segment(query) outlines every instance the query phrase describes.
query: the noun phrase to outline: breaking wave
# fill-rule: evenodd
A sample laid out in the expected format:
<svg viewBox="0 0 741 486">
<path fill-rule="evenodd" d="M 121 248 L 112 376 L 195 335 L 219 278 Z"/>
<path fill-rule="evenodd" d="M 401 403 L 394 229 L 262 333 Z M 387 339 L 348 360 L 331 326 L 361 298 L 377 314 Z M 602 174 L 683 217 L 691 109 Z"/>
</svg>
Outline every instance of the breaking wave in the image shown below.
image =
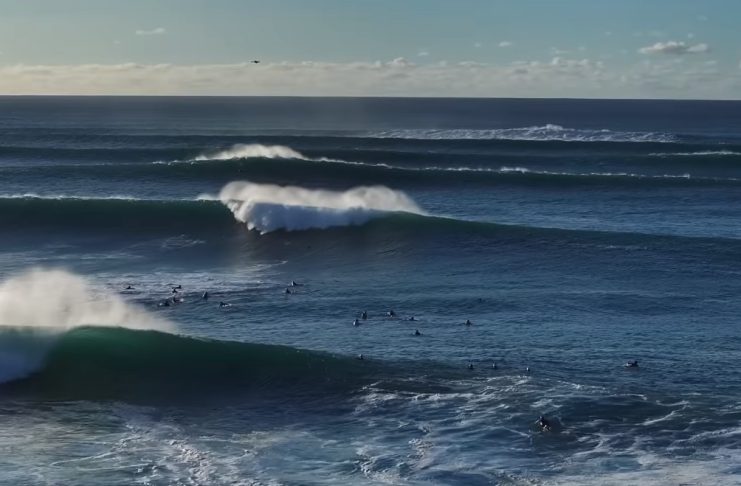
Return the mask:
<svg viewBox="0 0 741 486">
<path fill-rule="evenodd" d="M 193 159 L 199 161 L 241 159 L 252 158 L 285 159 L 290 159 L 311 160 L 299 152 L 287 146 L 275 145 L 249 144 L 234 144 L 231 148 L 209 154 L 202 154 Z"/>
<path fill-rule="evenodd" d="M 671 134 L 655 132 L 625 132 L 621 131 L 567 128 L 556 124 L 548 124 L 541 126 L 534 126 L 518 128 L 486 129 L 413 129 L 391 130 L 368 133 L 368 138 L 387 138 L 433 140 L 509 140 L 532 141 L 596 142 L 636 142 L 640 143 L 649 142 L 668 143 L 677 141 L 677 137 Z"/>
<path fill-rule="evenodd" d="M 0 284 L 0 383 L 23 377 L 36 370 L 43 362 L 47 351 L 54 346 L 61 335 L 75 328 L 85 326 L 101 326 L 140 329 L 173 330 L 175 326 L 166 320 L 125 301 L 117 295 L 97 287 L 83 277 L 61 270 L 37 269 L 9 278 Z"/>
<path fill-rule="evenodd" d="M 418 205 L 404 193 L 381 186 L 358 187 L 345 191 L 336 191 L 309 189 L 293 186 L 280 186 L 268 184 L 257 184 L 245 181 L 228 183 L 220 192 L 219 198 L 232 212 L 237 220 L 246 223 L 249 229 L 258 231 L 263 234 L 281 229 L 291 231 L 363 224 L 378 216 L 391 212 L 401 212 L 417 214 L 425 214 Z"/>
</svg>

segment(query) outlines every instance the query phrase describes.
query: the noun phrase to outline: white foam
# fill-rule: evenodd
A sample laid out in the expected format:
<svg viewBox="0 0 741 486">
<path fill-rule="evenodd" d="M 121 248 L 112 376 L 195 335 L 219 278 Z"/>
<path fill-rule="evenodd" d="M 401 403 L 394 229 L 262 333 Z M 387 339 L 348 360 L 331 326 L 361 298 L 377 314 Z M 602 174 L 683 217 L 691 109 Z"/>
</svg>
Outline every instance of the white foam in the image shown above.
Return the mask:
<svg viewBox="0 0 741 486">
<path fill-rule="evenodd" d="M 280 186 L 268 184 L 257 184 L 244 181 L 228 183 L 220 192 L 219 198 L 233 213 L 237 220 L 246 223 L 249 229 L 258 231 L 262 234 L 282 229 L 290 231 L 364 224 L 373 218 L 388 212 L 405 212 L 419 214 L 424 214 L 417 204 L 404 193 L 382 186 L 363 186 L 344 191 L 317 190 L 291 186 Z"/>
<path fill-rule="evenodd" d="M 669 152 L 651 153 L 650 156 L 661 157 L 692 157 L 699 156 L 697 157 L 706 156 L 741 156 L 741 152 L 730 151 L 726 150 L 719 150 L 717 151 L 707 151 L 685 152 L 677 152 L 673 153 Z"/>
<path fill-rule="evenodd" d="M 201 154 L 194 159 L 198 161 L 213 160 L 223 160 L 249 158 L 291 159 L 310 160 L 299 152 L 287 146 L 254 144 L 237 144 L 228 149 L 209 154 Z"/>
<path fill-rule="evenodd" d="M 564 141 L 587 142 L 659 142 L 663 143 L 676 141 L 675 137 L 669 134 L 653 132 L 626 132 L 603 129 L 573 129 L 554 124 L 515 128 L 489 129 L 407 129 L 380 131 L 367 134 L 368 138 L 388 138 L 434 140 L 508 140 L 531 141 Z"/>
</svg>

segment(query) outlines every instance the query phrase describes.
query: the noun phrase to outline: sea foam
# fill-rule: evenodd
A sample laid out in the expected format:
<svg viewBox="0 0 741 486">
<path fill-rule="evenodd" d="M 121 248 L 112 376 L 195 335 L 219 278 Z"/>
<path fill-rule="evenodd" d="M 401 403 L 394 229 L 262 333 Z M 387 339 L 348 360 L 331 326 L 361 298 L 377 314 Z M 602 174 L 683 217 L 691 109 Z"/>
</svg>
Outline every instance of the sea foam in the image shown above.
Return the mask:
<svg viewBox="0 0 741 486">
<path fill-rule="evenodd" d="M 249 229 L 258 231 L 262 234 L 282 229 L 287 231 L 313 229 L 363 224 L 376 217 L 389 212 L 404 212 L 418 214 L 424 214 L 421 208 L 404 193 L 384 186 L 364 186 L 342 191 L 319 190 L 292 186 L 280 186 L 268 184 L 257 184 L 245 181 L 230 182 L 221 190 L 219 198 L 232 212 L 237 220 L 246 223 Z"/>
</svg>

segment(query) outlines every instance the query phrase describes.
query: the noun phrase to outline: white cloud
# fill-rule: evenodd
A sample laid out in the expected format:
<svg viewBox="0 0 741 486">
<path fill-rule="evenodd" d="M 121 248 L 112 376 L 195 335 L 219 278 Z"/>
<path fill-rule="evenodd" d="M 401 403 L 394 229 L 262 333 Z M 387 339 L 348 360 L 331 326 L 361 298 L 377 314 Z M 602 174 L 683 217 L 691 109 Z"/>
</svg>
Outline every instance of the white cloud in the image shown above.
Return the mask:
<svg viewBox="0 0 741 486">
<path fill-rule="evenodd" d="M 688 33 L 687 36 L 688 39 L 693 39 L 695 38 L 695 34 L 693 33 Z"/>
<path fill-rule="evenodd" d="M 643 54 L 659 54 L 680 55 L 687 54 L 704 53 L 709 51 L 709 45 L 702 43 L 693 45 L 687 44 L 682 41 L 669 41 L 665 42 L 658 42 L 650 46 L 642 47 L 638 51 Z"/>
<path fill-rule="evenodd" d="M 502 41 L 498 43 L 498 47 L 503 48 L 505 48 L 510 47 L 514 45 L 514 43 L 510 41 Z"/>
<path fill-rule="evenodd" d="M 10 94 L 231 95 L 383 96 L 590 97 L 692 97 L 721 98 L 738 97 L 741 92 L 741 69 L 730 74 L 713 65 L 676 62 L 682 58 L 655 58 L 627 67 L 622 63 L 611 70 L 603 61 L 556 56 L 547 61 L 524 60 L 501 64 L 490 64 L 475 62 L 443 62 L 416 64 L 402 57 L 389 61 L 332 63 L 308 61 L 298 62 L 176 65 L 172 64 L 136 64 L 30 65 L 0 66 L 0 92 Z"/>
<path fill-rule="evenodd" d="M 135 33 L 136 35 L 143 36 L 162 35 L 166 33 L 166 29 L 162 27 L 158 27 L 148 30 L 136 30 Z"/>
<path fill-rule="evenodd" d="M 417 55 L 420 57 L 426 57 L 430 55 L 430 53 L 429 52 L 425 50 L 420 50 Z"/>
</svg>

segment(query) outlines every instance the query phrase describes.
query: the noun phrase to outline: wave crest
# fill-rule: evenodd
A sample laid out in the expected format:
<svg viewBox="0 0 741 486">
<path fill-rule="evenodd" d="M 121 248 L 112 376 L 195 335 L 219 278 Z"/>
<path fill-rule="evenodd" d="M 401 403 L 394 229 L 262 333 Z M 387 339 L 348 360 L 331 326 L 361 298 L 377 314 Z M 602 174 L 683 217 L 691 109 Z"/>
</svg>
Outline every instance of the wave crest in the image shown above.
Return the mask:
<svg viewBox="0 0 741 486">
<path fill-rule="evenodd" d="M 410 129 L 390 130 L 376 132 L 366 135 L 370 138 L 388 138 L 430 140 L 508 140 L 531 141 L 597 142 L 658 142 L 662 143 L 675 142 L 677 138 L 671 134 L 652 132 L 630 132 L 614 131 L 606 129 L 581 129 L 569 128 L 554 124 L 548 124 L 541 126 L 535 126 L 516 128 L 488 129 Z"/>
<path fill-rule="evenodd" d="M 289 147 L 280 145 L 244 144 L 234 144 L 231 148 L 210 154 L 202 154 L 193 159 L 196 161 L 222 160 L 254 158 L 285 159 L 312 160 L 299 152 Z"/>
<path fill-rule="evenodd" d="M 363 186 L 344 191 L 317 190 L 291 186 L 282 186 L 267 184 L 257 184 L 245 181 L 230 182 L 221 190 L 219 198 L 232 212 L 237 220 L 246 223 L 250 230 L 256 230 L 263 234 L 282 229 L 287 231 L 313 229 L 364 224 L 375 217 L 390 212 L 402 212 L 418 214 L 424 214 L 420 207 L 404 193 L 384 186 Z"/>
</svg>

